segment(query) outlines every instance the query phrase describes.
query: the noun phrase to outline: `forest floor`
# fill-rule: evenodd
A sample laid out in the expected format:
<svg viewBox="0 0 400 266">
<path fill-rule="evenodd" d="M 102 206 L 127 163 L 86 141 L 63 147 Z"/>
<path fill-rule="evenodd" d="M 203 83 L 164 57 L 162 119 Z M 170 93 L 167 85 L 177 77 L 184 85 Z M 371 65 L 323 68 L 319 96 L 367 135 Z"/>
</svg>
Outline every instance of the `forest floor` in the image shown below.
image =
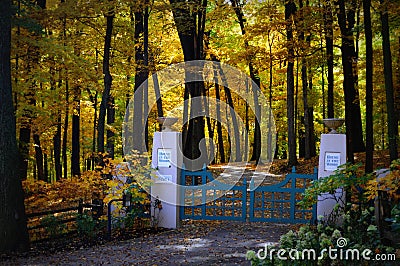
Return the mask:
<svg viewBox="0 0 400 266">
<path fill-rule="evenodd" d="M 183 221 L 181 228 L 173 230 L 165 230 L 156 234 L 150 234 L 123 241 L 112 241 L 90 247 L 56 252 L 49 254 L 35 254 L 31 252 L 23 256 L 13 257 L 0 262 L 1 265 L 250 265 L 245 257 L 247 250 L 257 251 L 265 246 L 265 244 L 278 242 L 281 235 L 296 227 L 280 224 L 221 221 Z"/>
</svg>

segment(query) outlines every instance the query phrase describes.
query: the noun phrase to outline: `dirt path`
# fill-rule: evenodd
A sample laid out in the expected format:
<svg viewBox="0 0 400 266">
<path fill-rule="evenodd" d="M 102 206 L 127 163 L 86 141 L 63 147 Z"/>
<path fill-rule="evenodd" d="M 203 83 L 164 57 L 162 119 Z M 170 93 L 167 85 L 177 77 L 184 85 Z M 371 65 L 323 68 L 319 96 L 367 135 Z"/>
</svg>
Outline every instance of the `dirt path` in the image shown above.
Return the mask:
<svg viewBox="0 0 400 266">
<path fill-rule="evenodd" d="M 291 227 L 287 225 L 260 223 L 194 221 L 184 223 L 180 229 L 165 231 L 159 234 L 142 237 L 120 242 L 109 242 L 103 245 L 90 248 L 52 254 L 45 256 L 32 256 L 28 258 L 16 258 L 0 263 L 4 265 L 249 265 L 249 261 L 245 261 L 245 255 L 248 250 L 258 250 L 268 242 L 277 242 L 282 234 L 286 233 Z"/>
</svg>

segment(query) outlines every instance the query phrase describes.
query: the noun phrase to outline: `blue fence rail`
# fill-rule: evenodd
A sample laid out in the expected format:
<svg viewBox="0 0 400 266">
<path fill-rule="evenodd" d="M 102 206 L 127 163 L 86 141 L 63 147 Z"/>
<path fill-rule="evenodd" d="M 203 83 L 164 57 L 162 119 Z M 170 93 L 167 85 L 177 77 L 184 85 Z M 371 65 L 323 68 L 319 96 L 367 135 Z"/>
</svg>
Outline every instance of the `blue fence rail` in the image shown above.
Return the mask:
<svg viewBox="0 0 400 266">
<path fill-rule="evenodd" d="M 181 183 L 180 196 L 181 200 L 180 215 L 180 219 L 209 220 L 228 220 L 262 222 L 291 223 L 314 223 L 316 219 L 316 205 L 309 209 L 303 209 L 298 206 L 298 202 L 302 199 L 302 194 L 310 183 L 312 181 L 317 179 L 317 170 L 315 169 L 313 174 L 297 174 L 294 167 L 292 173 L 288 174 L 282 182 L 272 185 L 266 186 L 259 186 L 255 188 L 253 178 L 248 184 L 245 177 L 240 184 L 234 186 L 223 183 L 213 178 L 212 173 L 207 171 L 205 167 L 199 171 L 190 171 L 183 169 L 181 173 Z"/>
</svg>

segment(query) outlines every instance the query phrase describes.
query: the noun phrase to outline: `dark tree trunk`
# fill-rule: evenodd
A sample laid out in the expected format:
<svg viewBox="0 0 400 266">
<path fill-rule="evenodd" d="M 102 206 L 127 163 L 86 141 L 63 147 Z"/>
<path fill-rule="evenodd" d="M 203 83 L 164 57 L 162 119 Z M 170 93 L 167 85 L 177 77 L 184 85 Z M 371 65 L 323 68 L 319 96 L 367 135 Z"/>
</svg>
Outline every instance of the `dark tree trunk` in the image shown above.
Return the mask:
<svg viewBox="0 0 400 266">
<path fill-rule="evenodd" d="M 240 146 L 240 135 L 237 118 L 235 114 L 233 101 L 230 89 L 229 89 L 225 74 L 221 68 L 217 69 L 214 69 L 214 77 L 216 88 L 216 96 L 218 92 L 218 97 L 220 97 L 220 93 L 221 87 L 223 87 L 227 103 L 230 108 L 230 115 L 232 119 L 232 122 L 235 139 L 235 146 L 240 148 L 236 148 L 235 153 L 235 161 L 240 162 L 242 159 L 242 152 Z M 219 131 L 220 129 L 220 133 L 217 132 L 219 141 L 221 140 L 221 143 L 217 144 L 219 145 L 220 156 L 224 156 L 220 158 L 221 162 L 226 162 L 225 158 L 225 154 L 223 142 L 222 127 L 221 123 L 217 122 L 217 131 Z M 248 106 L 246 102 L 246 129 L 249 133 L 248 112 Z M 210 55 L 212 61 L 219 62 L 218 58 L 213 54 Z M 217 84 L 218 77 L 220 78 L 222 86 Z M 245 141 L 245 148 L 248 148 L 248 138 Z M 243 153 L 246 157 L 249 150 L 244 150 Z M 217 106 L 217 111 L 220 110 L 220 106 Z M 246 84 L 247 91 L 248 93 L 248 84 Z M 247 158 L 244 159 L 247 160 Z"/>
<path fill-rule="evenodd" d="M 28 169 L 29 155 L 31 136 L 31 131 L 32 117 L 33 115 L 31 110 L 28 108 L 24 110 L 24 119 L 21 124 L 19 131 L 19 144 L 20 160 L 21 158 L 20 165 L 20 175 L 23 180 L 27 179 L 28 173 Z M 30 106 L 34 106 L 36 103 L 34 89 L 32 84 L 30 84 L 27 92 L 24 96 L 23 102 L 24 101 Z M 31 67 L 29 63 L 27 67 L 29 72 Z"/>
<path fill-rule="evenodd" d="M 92 152 L 90 158 L 87 162 L 87 169 L 90 170 L 94 170 L 95 168 L 96 160 L 95 162 L 96 155 L 95 157 L 96 147 L 96 139 L 97 119 L 97 104 L 98 100 L 97 99 L 98 95 L 98 91 L 96 89 L 94 96 L 92 94 L 90 90 L 88 89 L 87 88 L 88 95 L 89 93 L 90 101 L 92 102 L 94 110 L 93 120 L 92 147 Z"/>
<path fill-rule="evenodd" d="M 383 8 L 381 12 L 381 22 L 382 44 L 384 64 L 384 71 L 386 94 L 387 120 L 388 124 L 388 134 L 389 146 L 390 160 L 392 161 L 398 158 L 397 144 L 398 130 L 398 123 L 395 112 L 394 99 L 393 81 L 392 70 L 392 60 L 390 42 L 389 24 L 389 20 L 388 11 L 384 0 L 380 0 L 381 7 Z"/>
<path fill-rule="evenodd" d="M 65 84 L 66 96 L 65 112 L 64 123 L 64 127 L 62 145 L 62 156 L 63 164 L 64 178 L 68 178 L 68 165 L 67 152 L 68 136 L 69 116 L 69 83 L 67 79 Z"/>
<path fill-rule="evenodd" d="M 59 108 L 56 112 L 57 121 L 56 124 L 56 131 L 53 137 L 53 153 L 54 159 L 55 179 L 56 181 L 60 180 L 62 177 L 61 153 L 61 136 L 62 132 L 61 115 L 61 108 Z M 55 81 L 53 81 L 52 89 L 54 89 L 55 90 L 57 85 Z M 62 82 L 61 83 L 61 79 L 59 82 L 58 89 L 60 90 Z M 58 99 L 61 101 L 61 98 Z"/>
<path fill-rule="evenodd" d="M 304 54 L 302 55 L 301 66 L 301 71 L 302 87 L 303 95 L 304 125 L 304 159 L 310 159 L 312 155 L 312 140 L 313 132 L 311 132 L 311 127 L 313 122 L 312 119 L 312 112 L 310 118 L 310 109 L 313 110 L 309 105 L 308 95 L 309 89 L 308 65 Z M 299 40 L 305 45 L 306 40 L 309 48 L 310 37 L 305 38 L 304 33 L 304 27 L 303 22 L 304 24 L 303 0 L 299 0 L 299 5 L 300 21 L 298 22 L 303 24 L 299 25 L 300 29 Z M 310 77 L 310 81 L 312 81 L 312 77 Z M 310 88 L 313 86 L 310 84 Z"/>
<path fill-rule="evenodd" d="M 152 77 L 153 79 L 153 84 L 155 92 L 155 95 L 157 99 L 156 103 L 157 105 L 157 113 L 158 117 L 162 117 L 164 116 L 163 109 L 162 100 L 160 92 L 158 77 L 157 73 L 154 73 Z"/>
<path fill-rule="evenodd" d="M 145 0 L 143 28 L 143 46 L 144 52 L 143 50 L 144 56 L 144 69 L 146 78 L 145 82 L 144 99 L 143 97 L 144 105 L 144 112 L 145 118 L 149 114 L 148 95 L 148 88 L 149 66 L 149 31 L 148 27 L 149 17 L 149 1 Z M 145 146 L 146 150 L 149 150 L 149 127 L 148 120 L 146 119 L 145 124 Z"/>
<path fill-rule="evenodd" d="M 334 57 L 333 34 L 333 18 L 332 13 L 331 6 L 328 1 L 328 5 L 326 6 L 325 13 L 326 17 L 324 21 L 325 21 L 326 32 L 325 35 L 326 46 L 327 68 L 327 100 L 328 118 L 334 118 L 334 60 L 333 55 Z"/>
<path fill-rule="evenodd" d="M 273 79 L 273 58 L 274 57 L 270 56 L 269 67 L 269 108 L 270 108 L 268 113 L 269 119 L 268 121 L 272 121 L 273 116 L 272 111 L 272 101 L 273 93 L 272 95 Z M 270 156 L 270 160 L 268 161 L 272 162 L 275 157 L 276 152 L 275 150 L 275 154 L 272 154 L 273 147 L 273 143 L 277 142 L 275 141 L 277 140 L 273 140 L 273 130 L 271 127 L 271 123 L 269 123 L 268 134 L 268 156 Z M 272 54 L 273 39 L 270 39 L 270 35 L 268 33 L 269 52 L 271 56 Z"/>
<path fill-rule="evenodd" d="M 189 61 L 203 58 L 202 44 L 203 42 L 203 34 L 201 33 L 205 18 L 205 10 L 196 13 L 191 11 L 191 7 L 181 0 L 170 0 L 172 7 L 173 16 L 178 33 L 184 56 L 184 61 Z M 202 114 L 203 107 L 200 102 L 196 102 L 192 101 L 190 113 L 193 118 L 189 120 L 187 129 L 183 128 L 183 149 L 185 157 L 189 159 L 198 159 L 201 154 L 199 147 L 200 141 L 205 137 L 204 130 L 205 126 L 204 117 Z M 204 93 L 204 83 L 202 82 L 185 83 L 185 90 L 184 101 L 190 95 L 191 99 L 202 96 Z M 197 169 L 202 168 L 203 163 L 207 161 L 196 161 L 196 165 L 192 165 L 193 161 L 186 161 L 185 164 L 188 168 Z M 197 7 L 201 7 L 204 8 L 205 1 L 196 1 Z M 186 122 L 185 115 L 184 113 L 184 122 Z M 199 32 L 195 32 L 199 29 Z"/>
<path fill-rule="evenodd" d="M 30 141 L 31 129 L 30 125 L 26 124 L 22 124 L 19 131 L 19 142 L 20 162 L 20 173 L 19 175 L 23 180 L 27 178 L 28 167 L 29 153 L 29 145 Z"/>
<path fill-rule="evenodd" d="M 41 180 L 46 182 L 49 181 L 45 179 L 44 173 L 44 169 L 43 152 L 41 147 L 40 138 L 38 134 L 34 134 L 33 136 L 35 153 L 36 165 L 37 172 L 37 176 L 38 180 Z"/>
<path fill-rule="evenodd" d="M 104 142 L 105 127 L 107 107 L 109 100 L 112 83 L 112 77 L 110 71 L 110 57 L 111 41 L 113 28 L 114 10 L 110 10 L 105 14 L 106 20 L 106 33 L 104 43 L 103 71 L 104 77 L 104 88 L 100 105 L 99 112 L 98 126 L 97 141 L 97 150 L 100 157 L 98 163 L 99 165 L 103 166 L 103 156 L 105 151 Z"/>
<path fill-rule="evenodd" d="M 336 2 L 337 6 L 337 15 L 339 26 L 342 36 L 342 57 L 343 73 L 344 77 L 343 86 L 345 98 L 345 112 L 348 160 L 354 163 L 354 152 L 361 152 L 365 150 L 365 144 L 364 146 L 362 127 L 360 105 L 358 90 L 356 89 L 357 77 L 357 70 L 353 30 L 354 32 L 356 2 L 352 0 L 346 11 L 345 0 L 339 0 Z"/>
<path fill-rule="evenodd" d="M 62 178 L 62 174 L 61 155 L 61 129 L 62 131 L 61 124 L 61 113 L 57 114 L 57 129 L 55 134 L 53 137 L 54 157 L 55 177 L 56 181 L 60 180 Z"/>
<path fill-rule="evenodd" d="M 138 7 L 134 14 L 134 21 L 135 59 L 136 70 L 135 74 L 134 95 L 134 117 L 133 121 L 134 125 L 133 144 L 134 149 L 142 153 L 145 149 L 146 143 L 146 122 L 144 121 L 145 113 L 145 104 L 144 99 L 145 89 L 138 90 L 141 84 L 146 81 L 148 77 L 148 69 L 145 65 L 144 44 L 144 7 Z"/>
<path fill-rule="evenodd" d="M 217 124 L 217 131 L 218 145 L 218 149 L 220 161 L 220 163 L 225 163 L 225 155 L 223 139 L 221 120 L 221 115 L 220 104 L 217 104 L 216 108 Z M 221 100 L 220 95 L 220 86 L 216 83 L 215 82 L 216 96 L 217 102 Z M 214 78 L 217 79 L 217 73 L 214 69 Z"/>
<path fill-rule="evenodd" d="M 292 19 L 296 12 L 296 6 L 293 0 L 285 1 L 285 12 L 286 28 L 288 48 L 288 52 L 287 59 L 288 57 L 287 74 L 287 108 L 288 142 L 289 157 L 288 160 L 288 166 L 293 166 L 297 164 L 296 145 L 296 138 L 294 112 L 294 58 L 293 35 L 293 31 L 292 26 L 293 22 Z"/>
<path fill-rule="evenodd" d="M 312 93 L 313 86 L 312 79 L 313 81 L 312 70 L 308 65 L 308 61 L 303 54 L 301 71 L 303 95 L 304 121 L 304 125 L 305 129 L 304 134 L 304 147 L 305 145 L 304 155 L 305 159 L 309 159 L 316 155 L 315 146 L 314 130 L 313 121 L 314 120 L 313 113 L 313 107 L 309 100 L 309 93 Z M 304 31 L 305 29 L 304 24 L 299 26 L 302 28 L 300 36 L 301 41 L 305 42 L 306 47 L 309 48 L 311 45 L 311 34 L 309 31 L 306 38 L 304 35 Z M 299 4 L 302 23 L 304 21 L 303 2 L 300 0 Z M 306 8 L 309 4 L 308 0 L 306 2 Z"/>
<path fill-rule="evenodd" d="M 205 91 L 203 97 L 203 102 L 205 109 L 205 117 L 207 125 L 208 131 L 209 143 L 208 141 L 209 147 L 209 149 L 204 151 L 207 152 L 207 157 L 211 162 L 215 161 L 214 152 L 213 139 L 214 141 L 214 131 L 211 122 L 209 106 L 209 102 L 206 100 L 209 99 L 209 95 L 208 94 L 207 96 Z M 212 157 L 212 161 L 211 159 Z"/>
<path fill-rule="evenodd" d="M 80 102 L 81 90 L 79 86 L 75 86 L 74 91 L 74 104 L 72 120 L 72 138 L 71 167 L 71 172 L 72 176 L 80 176 L 81 172 L 80 171 Z"/>
<path fill-rule="evenodd" d="M 308 138 L 309 147 L 310 151 L 310 157 L 312 157 L 316 156 L 316 142 L 314 128 L 314 108 L 312 105 L 308 104 L 307 113 L 308 111 L 308 120 L 309 118 L 308 125 L 308 132 L 306 132 L 306 138 Z M 309 86 L 307 91 L 312 92 L 313 88 L 313 76 L 312 69 L 309 69 L 309 73 L 308 76 L 309 80 L 308 84 Z"/>
<path fill-rule="evenodd" d="M 259 118 L 261 121 L 261 110 L 258 99 L 259 97 L 257 94 L 257 87 L 251 86 L 253 94 L 253 98 L 255 111 L 255 124 L 253 142 L 254 140 L 253 150 L 252 154 L 251 159 L 258 163 L 260 158 L 261 152 L 261 131 L 259 122 Z M 232 5 L 236 14 L 241 30 L 243 37 L 246 33 L 245 28 L 245 20 L 242 8 L 238 0 L 231 0 Z M 257 72 L 254 66 L 252 57 L 250 54 L 247 58 L 248 67 L 249 67 L 250 76 L 254 83 L 260 88 L 261 83 L 259 78 L 256 72 Z M 244 39 L 245 50 L 249 53 L 250 51 L 248 40 Z"/>
<path fill-rule="evenodd" d="M 373 127 L 373 44 L 372 40 L 373 36 L 372 34 L 371 15 L 371 0 L 363 0 L 364 20 L 365 31 L 366 53 L 366 117 L 366 155 L 365 172 L 370 174 L 373 170 L 373 157 L 374 145 L 373 134 L 374 136 Z"/>
<path fill-rule="evenodd" d="M 10 55 L 11 51 L 11 18 L 12 12 L 11 5 L 11 1 L 7 0 L 2 2 L 2 6 L 0 9 L 0 103 L 0 237 L 0 253 L 15 251 L 27 251 L 29 247 L 29 241 L 24 203 L 24 196 L 21 182 L 20 169 L 18 166 L 19 158 L 18 149 L 16 139 L 16 123 L 12 95 Z"/>
<path fill-rule="evenodd" d="M 236 152 L 235 156 L 235 160 L 239 162 L 241 159 L 240 138 L 240 134 L 236 115 L 235 115 L 233 99 L 232 98 L 231 92 L 228 86 L 223 86 L 227 103 L 230 108 L 230 115 L 232 119 L 232 123 L 235 139 Z M 226 78 L 221 68 L 219 74 L 222 80 L 222 84 L 227 84 Z M 245 155 L 247 156 L 247 152 Z"/>
<path fill-rule="evenodd" d="M 109 99 L 107 105 L 107 123 L 110 127 L 115 121 L 115 106 L 114 97 L 111 95 L 109 95 Z M 114 136 L 115 135 L 113 131 L 111 129 L 107 129 L 107 153 L 109 158 L 114 159 L 114 149 L 115 145 Z"/>
</svg>

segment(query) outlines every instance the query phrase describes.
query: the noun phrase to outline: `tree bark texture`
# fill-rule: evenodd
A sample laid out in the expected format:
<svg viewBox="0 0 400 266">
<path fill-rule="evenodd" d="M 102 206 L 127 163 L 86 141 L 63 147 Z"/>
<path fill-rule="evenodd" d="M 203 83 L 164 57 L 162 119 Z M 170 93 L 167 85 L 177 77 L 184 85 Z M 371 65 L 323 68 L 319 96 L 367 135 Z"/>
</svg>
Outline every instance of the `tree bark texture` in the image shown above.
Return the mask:
<svg viewBox="0 0 400 266">
<path fill-rule="evenodd" d="M 100 105 L 99 112 L 98 126 L 97 143 L 97 151 L 102 154 L 105 152 L 104 141 L 105 129 L 107 106 L 107 102 L 108 104 L 111 89 L 112 81 L 112 77 L 110 71 L 110 56 L 111 42 L 113 27 L 113 21 L 114 17 L 113 10 L 110 10 L 106 15 L 106 33 L 104 43 L 103 71 L 104 79 L 104 88 Z M 99 164 L 103 166 L 103 158 L 99 158 Z"/>
<path fill-rule="evenodd" d="M 288 166 L 293 166 L 297 164 L 296 145 L 295 119 L 294 114 L 294 58 L 293 35 L 293 29 L 292 27 L 293 23 L 292 19 L 296 12 L 296 6 L 293 0 L 286 0 L 285 3 L 285 18 L 286 22 L 287 44 L 287 56 L 288 60 L 287 67 L 287 115 L 288 137 L 288 149 L 289 153 L 288 160 Z"/>
<path fill-rule="evenodd" d="M 10 58 L 11 48 L 11 15 L 12 13 L 10 0 L 2 1 L 0 12 L 0 109 L 0 253 L 12 251 L 26 251 L 29 247 L 29 242 L 24 203 L 24 198 L 21 181 L 20 170 L 18 166 L 19 156 L 16 140 L 16 122 L 14 114 L 14 109 L 12 97 L 11 72 Z"/>
<path fill-rule="evenodd" d="M 202 31 L 205 18 L 205 9 L 201 12 L 192 12 L 190 7 L 184 0 L 170 0 L 174 19 L 177 29 L 184 56 L 184 61 L 189 61 L 198 59 L 202 59 L 203 53 L 202 49 L 203 45 L 203 35 Z M 204 130 L 205 126 L 203 111 L 204 106 L 198 101 L 194 102 L 193 99 L 190 110 L 190 117 L 194 117 L 188 121 L 188 127 L 183 129 L 183 149 L 185 157 L 189 159 L 196 159 L 200 158 L 201 154 L 199 147 L 200 142 L 205 136 Z M 202 82 L 185 83 L 185 90 L 184 101 L 187 97 L 189 95 L 191 99 L 204 95 L 204 83 Z M 197 165 L 190 165 L 193 161 L 186 161 L 185 165 L 194 169 L 201 168 L 204 162 L 197 161 Z M 206 2 L 198 0 L 196 4 L 198 8 L 203 7 Z M 187 122 L 184 116 L 184 123 Z"/>
<path fill-rule="evenodd" d="M 71 143 L 72 147 L 71 158 L 71 172 L 72 176 L 80 176 L 81 172 L 80 171 L 80 102 L 81 90 L 79 86 L 75 84 L 74 91 L 74 99 L 73 103 L 74 103 L 72 119 L 72 139 Z"/>
<path fill-rule="evenodd" d="M 324 14 L 325 38 L 326 46 L 327 68 L 327 100 L 328 118 L 334 118 L 334 56 L 333 29 L 333 22 L 332 7 L 330 1 L 324 1 L 324 10 L 325 10 Z"/>
<path fill-rule="evenodd" d="M 251 86 L 253 94 L 253 98 L 255 111 L 255 124 L 253 140 L 254 142 L 252 156 L 250 158 L 258 163 L 260 158 L 261 152 L 261 131 L 259 121 L 257 118 L 261 119 L 261 110 L 258 99 L 259 97 L 257 94 L 257 87 L 260 89 L 261 83 L 260 79 L 258 76 L 252 58 L 250 54 L 247 58 L 247 61 L 249 69 L 250 77 L 257 86 L 256 87 Z M 245 26 L 245 20 L 242 8 L 238 0 L 231 0 L 232 5 L 236 14 L 241 30 L 243 37 L 246 33 Z M 244 42 L 246 51 L 249 52 L 249 43 L 245 37 Z"/>
<path fill-rule="evenodd" d="M 355 50 L 354 38 L 353 34 L 355 22 L 355 16 L 356 2 L 353 0 L 346 4 L 344 0 L 338 0 L 336 3 L 338 8 L 337 11 L 337 16 L 340 30 L 342 37 L 342 44 L 341 48 L 342 52 L 342 60 L 344 80 L 343 85 L 345 100 L 345 112 L 348 160 L 354 163 L 354 152 L 361 152 L 365 150 L 365 147 L 363 139 L 360 104 L 358 89 L 356 88 L 357 80 L 357 66 Z"/>
<path fill-rule="evenodd" d="M 370 174 L 373 170 L 373 153 L 374 149 L 373 130 L 373 44 L 372 40 L 373 36 L 372 34 L 371 15 L 371 0 L 363 0 L 364 21 L 365 31 L 366 53 L 366 117 L 366 155 L 365 172 Z"/>
<path fill-rule="evenodd" d="M 389 20 L 388 11 L 384 0 L 380 0 L 381 8 L 381 22 L 382 44 L 384 64 L 384 75 L 385 79 L 386 99 L 387 115 L 388 129 L 388 134 L 389 146 L 390 160 L 392 161 L 398 158 L 397 144 L 398 130 L 398 123 L 395 112 L 394 98 L 393 81 L 392 59 L 390 43 Z"/>
</svg>

